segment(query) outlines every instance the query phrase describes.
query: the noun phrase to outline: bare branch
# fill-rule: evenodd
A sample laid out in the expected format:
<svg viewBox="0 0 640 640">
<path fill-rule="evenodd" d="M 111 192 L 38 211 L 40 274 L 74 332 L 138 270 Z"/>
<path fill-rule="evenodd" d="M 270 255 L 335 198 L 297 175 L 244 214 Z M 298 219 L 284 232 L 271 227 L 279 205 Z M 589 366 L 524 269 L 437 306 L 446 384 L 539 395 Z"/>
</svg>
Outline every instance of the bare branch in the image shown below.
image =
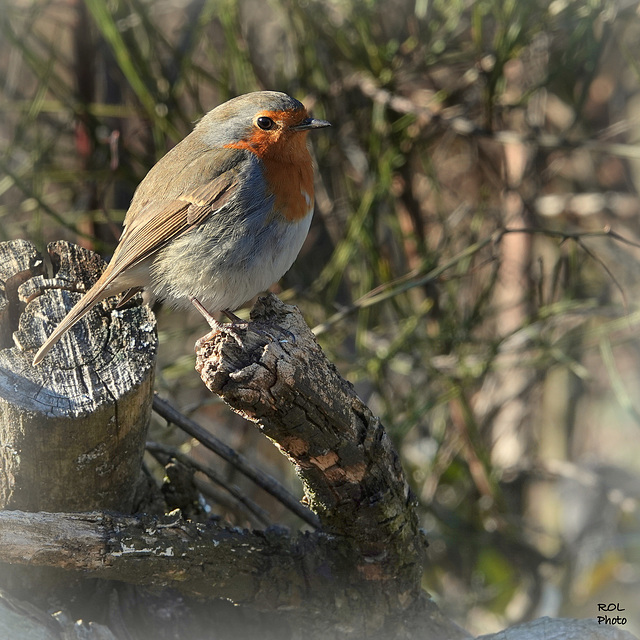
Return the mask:
<svg viewBox="0 0 640 640">
<path fill-rule="evenodd" d="M 173 458 L 190 468 L 203 474 L 213 482 L 222 487 L 233 497 L 234 507 L 253 517 L 262 527 L 270 524 L 268 513 L 253 501 L 246 497 L 239 487 L 226 481 L 224 477 L 215 469 L 211 466 L 202 464 L 193 458 L 181 452 L 174 447 L 154 442 L 147 442 L 146 446 L 146 450 L 159 460 L 163 459 L 162 464 L 166 464 L 167 459 Z"/>
<path fill-rule="evenodd" d="M 314 527 L 318 527 L 318 521 L 315 515 L 305 507 L 273 477 L 258 469 L 254 466 L 243 456 L 207 431 L 197 423 L 179 412 L 156 394 L 153 400 L 153 407 L 154 411 L 171 423 L 176 425 L 203 445 L 224 459 L 279 501 L 308 524 Z"/>
<path fill-rule="evenodd" d="M 379 304 L 413 288 L 423 286 L 431 282 L 435 282 L 442 278 L 445 273 L 491 244 L 498 245 L 506 234 L 522 233 L 540 235 L 558 239 L 561 244 L 569 240 L 576 242 L 587 255 L 600 265 L 611 279 L 614 285 L 621 293 L 625 307 L 628 311 L 627 298 L 622 287 L 604 261 L 583 243 L 584 238 L 609 238 L 636 248 L 640 248 L 640 244 L 626 238 L 609 227 L 605 227 L 602 231 L 580 232 L 566 232 L 543 228 L 519 227 L 499 229 L 491 236 L 478 241 L 463 250 L 441 265 L 423 274 L 420 269 L 412 271 L 387 283 L 381 284 L 365 294 L 351 304 L 331 316 L 323 323 L 313 328 L 314 335 L 319 336 L 330 330 L 334 325 L 360 310 Z M 487 260 L 483 264 L 492 262 Z"/>
<path fill-rule="evenodd" d="M 134 584 L 176 587 L 186 594 L 210 599 L 219 597 L 232 598 L 236 603 L 249 602 L 258 607 L 267 609 L 303 601 L 311 595 L 305 592 L 308 580 L 305 576 L 317 557 L 318 564 L 326 560 L 324 544 L 329 544 L 322 535 L 291 537 L 284 528 L 252 532 L 246 530 L 223 528 L 216 524 L 196 524 L 170 514 L 164 517 L 128 516 L 104 512 L 84 513 L 30 513 L 19 511 L 0 511 L 0 555 L 3 562 L 90 572 L 92 577 L 118 580 Z M 262 569 L 256 572 L 257 561 Z"/>
</svg>

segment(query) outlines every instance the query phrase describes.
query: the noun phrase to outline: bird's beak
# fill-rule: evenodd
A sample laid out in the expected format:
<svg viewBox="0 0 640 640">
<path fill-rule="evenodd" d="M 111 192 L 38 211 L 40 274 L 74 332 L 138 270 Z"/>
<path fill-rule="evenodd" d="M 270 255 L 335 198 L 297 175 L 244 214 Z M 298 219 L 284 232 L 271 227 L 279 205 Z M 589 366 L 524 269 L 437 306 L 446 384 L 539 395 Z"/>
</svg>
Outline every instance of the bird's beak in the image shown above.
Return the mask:
<svg viewBox="0 0 640 640">
<path fill-rule="evenodd" d="M 330 122 L 323 120 L 315 119 L 311 118 L 307 118 L 299 124 L 290 127 L 291 130 L 296 131 L 305 131 L 313 129 L 329 127 L 331 124 Z"/>
</svg>

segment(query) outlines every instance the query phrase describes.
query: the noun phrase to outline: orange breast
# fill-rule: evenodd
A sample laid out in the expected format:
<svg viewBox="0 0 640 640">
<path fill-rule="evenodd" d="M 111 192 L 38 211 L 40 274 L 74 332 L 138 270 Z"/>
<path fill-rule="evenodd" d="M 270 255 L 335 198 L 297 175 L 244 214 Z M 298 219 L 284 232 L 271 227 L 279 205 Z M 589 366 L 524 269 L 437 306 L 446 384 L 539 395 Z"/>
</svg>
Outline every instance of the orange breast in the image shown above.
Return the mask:
<svg viewBox="0 0 640 640">
<path fill-rule="evenodd" d="M 311 158 L 306 146 L 306 133 L 299 132 L 294 134 L 295 138 L 291 141 L 290 146 L 298 145 L 302 147 L 298 150 L 288 149 L 292 161 L 284 161 L 281 156 L 269 154 L 261 158 L 265 168 L 265 175 L 270 191 L 275 195 L 275 205 L 289 221 L 297 221 L 307 216 L 310 212 L 313 205 L 314 192 L 313 173 Z"/>
<path fill-rule="evenodd" d="M 291 131 L 286 128 L 277 132 L 255 129 L 250 139 L 240 141 L 225 146 L 249 150 L 260 158 L 264 165 L 265 178 L 269 189 L 275 196 L 275 207 L 288 220 L 292 222 L 303 219 L 312 211 L 314 192 L 312 160 L 306 144 L 308 133 Z M 282 113 L 264 112 L 275 119 L 284 117 Z M 295 116 L 295 122 L 300 121 L 301 117 L 299 113 Z M 286 114 L 289 118 L 293 114 Z"/>
</svg>

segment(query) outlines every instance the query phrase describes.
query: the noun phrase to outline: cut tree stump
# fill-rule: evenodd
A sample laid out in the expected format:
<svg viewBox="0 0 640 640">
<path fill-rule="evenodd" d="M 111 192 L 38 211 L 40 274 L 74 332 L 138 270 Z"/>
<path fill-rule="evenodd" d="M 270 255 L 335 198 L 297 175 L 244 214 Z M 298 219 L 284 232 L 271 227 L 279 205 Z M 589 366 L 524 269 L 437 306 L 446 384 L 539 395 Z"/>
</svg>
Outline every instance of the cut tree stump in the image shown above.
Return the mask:
<svg viewBox="0 0 640 640">
<path fill-rule="evenodd" d="M 31 366 L 35 351 L 66 313 L 102 272 L 105 263 L 96 254 L 63 241 L 50 244 L 48 250 L 54 273 L 52 278 L 46 278 L 44 260 L 30 243 L 19 240 L 0 244 L 0 427 L 0 508 L 30 511 L 89 511 L 95 509 L 109 509 L 127 513 L 131 511 L 140 471 L 147 429 L 150 420 L 157 341 L 154 316 L 147 306 L 142 306 L 140 296 L 123 309 L 116 309 L 117 299 L 111 298 L 99 304 L 64 336 L 40 365 Z"/>
</svg>

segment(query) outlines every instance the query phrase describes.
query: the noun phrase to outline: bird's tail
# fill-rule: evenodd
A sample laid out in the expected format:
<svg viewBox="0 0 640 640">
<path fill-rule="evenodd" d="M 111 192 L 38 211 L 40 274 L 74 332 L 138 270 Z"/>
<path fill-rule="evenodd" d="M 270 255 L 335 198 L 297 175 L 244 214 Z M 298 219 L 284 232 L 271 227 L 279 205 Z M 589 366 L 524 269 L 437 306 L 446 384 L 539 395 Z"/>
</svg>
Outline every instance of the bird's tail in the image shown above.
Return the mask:
<svg viewBox="0 0 640 640">
<path fill-rule="evenodd" d="M 50 350 L 67 331 L 91 310 L 95 305 L 106 298 L 119 292 L 120 291 L 113 291 L 111 287 L 105 286 L 105 281 L 101 277 L 93 286 L 72 308 L 53 332 L 41 346 L 35 356 L 33 362 L 34 366 L 41 362 L 45 356 Z"/>
</svg>

